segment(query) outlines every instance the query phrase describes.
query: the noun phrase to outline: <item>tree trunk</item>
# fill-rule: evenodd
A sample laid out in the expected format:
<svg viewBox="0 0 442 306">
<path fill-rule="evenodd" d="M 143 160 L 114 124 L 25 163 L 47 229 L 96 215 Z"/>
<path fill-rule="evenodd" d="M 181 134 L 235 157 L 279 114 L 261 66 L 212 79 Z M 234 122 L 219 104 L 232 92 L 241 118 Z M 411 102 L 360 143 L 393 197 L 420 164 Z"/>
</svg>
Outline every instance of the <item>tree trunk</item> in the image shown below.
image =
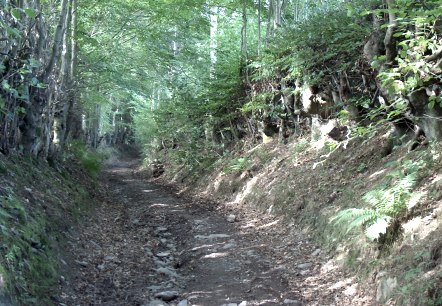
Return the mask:
<svg viewBox="0 0 442 306">
<path fill-rule="evenodd" d="M 64 31 L 64 27 L 68 13 L 68 4 L 69 0 L 62 0 L 60 13 L 59 20 L 54 37 L 54 39 L 51 56 L 47 65 L 45 71 L 43 75 L 43 82 L 47 83 L 50 76 L 58 58 L 62 46 L 62 42 Z"/>
<path fill-rule="evenodd" d="M 218 31 L 218 18 L 219 8 L 217 7 L 213 7 L 210 11 L 210 60 L 211 64 L 210 71 L 210 77 L 213 79 L 215 76 L 215 66 L 217 62 L 217 53 L 218 43 L 217 39 Z"/>
<path fill-rule="evenodd" d="M 81 138 L 84 132 L 82 129 L 81 116 L 81 108 L 79 104 L 78 94 L 75 89 L 77 85 L 77 81 L 78 49 L 77 37 L 78 29 L 78 16 L 77 12 L 78 8 L 78 4 L 77 0 L 72 0 L 71 34 L 71 50 L 70 54 L 71 58 L 70 62 L 71 66 L 70 71 L 70 84 L 69 105 L 67 118 L 65 140 L 65 144 L 69 138 L 77 140 Z"/>
<path fill-rule="evenodd" d="M 258 38 L 257 52 L 258 56 L 259 56 L 261 52 L 262 45 L 261 28 L 261 0 L 258 0 L 258 11 L 257 24 L 257 28 L 258 34 L 257 32 Z"/>
<path fill-rule="evenodd" d="M 348 79 L 345 73 L 342 71 L 339 75 L 339 94 L 342 102 L 345 106 L 349 114 L 349 120 L 354 123 L 357 123 L 361 120 L 360 115 L 358 107 L 350 101 L 351 97 L 352 97 L 351 88 L 349 84 Z"/>
<path fill-rule="evenodd" d="M 248 65 L 248 56 L 247 35 L 247 0 L 243 0 L 242 20 L 241 39 L 241 48 L 242 58 L 243 64 L 242 64 L 244 71 L 244 76 L 246 84 L 250 87 L 251 86 L 249 78 Z"/>
<path fill-rule="evenodd" d="M 72 10 L 72 0 L 68 0 L 68 8 L 67 15 L 63 27 L 63 31 L 61 59 L 59 82 L 59 89 L 57 93 L 54 114 L 53 138 L 51 154 L 55 156 L 63 150 L 64 146 L 68 113 L 69 111 L 69 100 L 71 88 L 71 70 L 72 66 L 71 62 L 72 58 L 70 54 L 71 49 L 69 35 L 70 35 Z"/>
<path fill-rule="evenodd" d="M 393 36 L 397 28 L 397 24 L 396 15 L 394 11 L 395 4 L 395 0 L 386 0 L 388 9 L 389 22 L 389 26 L 387 29 L 386 34 L 384 38 L 384 44 L 385 48 L 386 56 L 385 64 L 388 68 L 393 66 L 397 53 L 397 49 L 396 45 L 397 39 Z"/>
<path fill-rule="evenodd" d="M 282 0 L 274 0 L 274 6 L 275 4 L 274 13 L 274 23 L 273 28 L 275 29 L 279 28 L 282 24 L 282 6 L 283 2 L 280 1 Z"/>
<path fill-rule="evenodd" d="M 422 129 L 426 136 L 427 140 L 438 140 L 442 139 L 442 126 L 441 122 L 442 114 L 442 109 L 437 102 L 433 107 L 429 107 L 429 99 L 428 90 L 425 88 L 421 88 L 409 94 L 409 101 L 413 108 L 413 119 Z"/>
<path fill-rule="evenodd" d="M 40 78 L 43 83 L 48 84 L 47 88 L 44 90 L 37 88 L 31 88 L 29 96 L 29 103 L 24 103 L 25 115 L 23 121 L 20 127 L 22 134 L 22 143 L 24 153 L 36 157 L 42 152 L 47 150 L 47 141 L 44 140 L 49 138 L 50 136 L 45 133 L 51 133 L 51 130 L 46 129 L 48 121 L 51 116 L 49 115 L 44 116 L 45 107 L 51 108 L 49 103 L 53 100 L 50 97 L 55 88 L 53 88 L 54 81 L 50 78 L 53 72 L 54 67 L 59 57 L 60 51 L 62 44 L 64 25 L 66 24 L 66 20 L 68 13 L 68 0 L 62 0 L 60 14 L 57 27 L 54 35 L 54 39 L 51 56 Z"/>
<path fill-rule="evenodd" d="M 270 0 L 269 3 L 269 7 L 267 23 L 267 28 L 265 40 L 265 45 L 267 48 L 269 40 L 273 35 L 272 18 L 272 17 L 274 13 L 274 0 Z"/>
</svg>

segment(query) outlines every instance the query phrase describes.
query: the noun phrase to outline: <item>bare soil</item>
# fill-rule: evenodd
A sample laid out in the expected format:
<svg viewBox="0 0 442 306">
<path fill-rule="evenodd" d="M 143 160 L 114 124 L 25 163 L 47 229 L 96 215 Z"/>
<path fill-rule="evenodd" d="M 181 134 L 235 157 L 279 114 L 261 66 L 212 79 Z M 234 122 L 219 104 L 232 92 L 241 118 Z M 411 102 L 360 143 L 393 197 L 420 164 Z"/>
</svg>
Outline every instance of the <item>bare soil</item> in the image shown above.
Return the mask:
<svg viewBox="0 0 442 306">
<path fill-rule="evenodd" d="M 70 230 L 61 288 L 60 305 L 208 305 L 371 305 L 373 293 L 359 290 L 357 280 L 347 276 L 333 263 L 325 252 L 313 244 L 307 235 L 292 224 L 285 224 L 281 219 L 243 206 L 235 210 L 224 203 L 216 203 L 182 197 L 173 187 L 162 186 L 147 178 L 137 170 L 138 161 L 120 161 L 108 168 L 102 175 L 102 187 L 105 193 L 102 202 L 84 223 Z"/>
</svg>

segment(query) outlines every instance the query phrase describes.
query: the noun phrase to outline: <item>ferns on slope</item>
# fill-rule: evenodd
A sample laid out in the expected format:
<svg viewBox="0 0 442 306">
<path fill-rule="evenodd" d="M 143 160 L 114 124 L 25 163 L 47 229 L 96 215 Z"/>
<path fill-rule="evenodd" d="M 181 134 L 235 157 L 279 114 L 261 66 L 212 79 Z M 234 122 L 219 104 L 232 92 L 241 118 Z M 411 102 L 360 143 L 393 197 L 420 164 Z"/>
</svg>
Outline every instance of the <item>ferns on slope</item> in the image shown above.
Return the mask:
<svg viewBox="0 0 442 306">
<path fill-rule="evenodd" d="M 371 191 L 365 194 L 363 198 L 371 207 L 363 208 L 351 208 L 340 211 L 331 221 L 333 225 L 343 225 L 346 229 L 346 234 L 354 229 L 363 226 L 366 236 L 372 241 L 378 239 L 382 234 L 386 234 L 388 229 L 392 222 L 407 210 L 407 203 L 412 194 L 412 189 L 416 183 L 416 175 L 419 167 L 409 174 L 405 171 L 397 171 L 389 175 L 390 183 L 385 186 Z"/>
</svg>

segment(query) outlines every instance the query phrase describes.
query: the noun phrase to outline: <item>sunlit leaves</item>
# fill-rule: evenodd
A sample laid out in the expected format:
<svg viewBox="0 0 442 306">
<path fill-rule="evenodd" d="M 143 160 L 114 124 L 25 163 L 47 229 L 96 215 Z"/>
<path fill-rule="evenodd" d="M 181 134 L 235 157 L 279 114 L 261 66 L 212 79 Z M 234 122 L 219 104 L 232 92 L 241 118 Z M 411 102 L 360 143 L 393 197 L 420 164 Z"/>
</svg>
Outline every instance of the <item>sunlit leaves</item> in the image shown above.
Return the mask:
<svg viewBox="0 0 442 306">
<path fill-rule="evenodd" d="M 34 18 L 37 16 L 37 12 L 34 9 L 26 8 L 25 7 L 24 12 L 29 18 Z"/>
<path fill-rule="evenodd" d="M 18 20 L 21 19 L 21 10 L 17 8 L 12 8 L 11 10 L 11 14 L 14 18 Z"/>
</svg>

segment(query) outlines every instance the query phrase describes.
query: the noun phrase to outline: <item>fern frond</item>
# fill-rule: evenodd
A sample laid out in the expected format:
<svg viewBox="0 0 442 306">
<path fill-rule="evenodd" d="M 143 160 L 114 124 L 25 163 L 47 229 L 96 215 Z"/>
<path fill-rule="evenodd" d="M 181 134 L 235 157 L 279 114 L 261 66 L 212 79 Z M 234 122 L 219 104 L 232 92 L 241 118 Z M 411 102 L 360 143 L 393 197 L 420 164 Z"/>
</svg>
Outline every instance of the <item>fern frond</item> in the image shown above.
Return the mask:
<svg viewBox="0 0 442 306">
<path fill-rule="evenodd" d="M 364 210 L 365 209 L 349 208 L 351 209 L 346 209 L 341 211 L 334 217 L 331 220 L 332 223 L 336 223 L 337 224 L 351 221 L 352 220 Z"/>
<path fill-rule="evenodd" d="M 377 212 L 372 209 L 362 209 L 350 208 L 352 209 L 347 209 L 340 212 L 330 221 L 337 225 L 344 225 L 347 233 L 357 227 L 362 226 L 369 224 L 375 220 L 378 216 Z"/>
<path fill-rule="evenodd" d="M 390 224 L 391 218 L 387 216 L 384 216 L 377 218 L 375 222 L 366 228 L 365 233 L 368 238 L 373 241 L 379 238 L 382 234 L 386 234 L 388 228 Z"/>
<path fill-rule="evenodd" d="M 362 226 L 369 225 L 376 221 L 377 218 L 379 218 L 379 215 L 375 210 L 371 209 L 364 209 L 361 213 L 360 215 L 356 216 L 352 222 L 348 224 L 348 227 L 347 232 L 357 227 Z"/>
</svg>

